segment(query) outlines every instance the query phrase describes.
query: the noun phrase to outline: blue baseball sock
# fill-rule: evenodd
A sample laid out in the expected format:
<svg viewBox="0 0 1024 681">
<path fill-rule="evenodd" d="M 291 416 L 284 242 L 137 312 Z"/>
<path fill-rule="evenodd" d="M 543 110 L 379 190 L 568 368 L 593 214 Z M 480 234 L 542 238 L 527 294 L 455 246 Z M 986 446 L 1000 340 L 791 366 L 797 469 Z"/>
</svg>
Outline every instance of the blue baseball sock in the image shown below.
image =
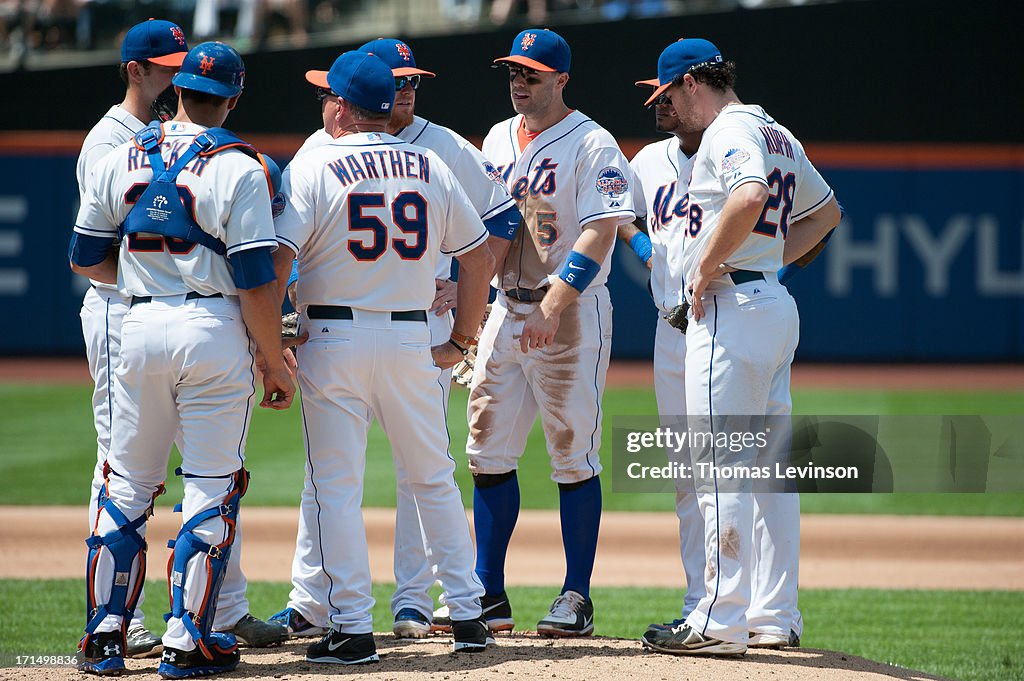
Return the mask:
<svg viewBox="0 0 1024 681">
<path fill-rule="evenodd" d="M 572 489 L 560 488 L 560 512 L 562 536 L 566 560 L 567 570 L 562 593 L 571 590 L 589 598 L 591 578 L 596 554 L 602 504 L 602 495 L 599 477 L 596 476 Z"/>
<path fill-rule="evenodd" d="M 477 547 L 476 565 L 475 570 L 483 585 L 487 595 L 496 596 L 505 591 L 504 576 L 505 560 L 508 546 L 517 521 L 520 505 L 520 491 L 514 470 L 508 479 L 493 485 L 481 485 L 478 479 L 474 488 L 474 524 Z"/>
</svg>

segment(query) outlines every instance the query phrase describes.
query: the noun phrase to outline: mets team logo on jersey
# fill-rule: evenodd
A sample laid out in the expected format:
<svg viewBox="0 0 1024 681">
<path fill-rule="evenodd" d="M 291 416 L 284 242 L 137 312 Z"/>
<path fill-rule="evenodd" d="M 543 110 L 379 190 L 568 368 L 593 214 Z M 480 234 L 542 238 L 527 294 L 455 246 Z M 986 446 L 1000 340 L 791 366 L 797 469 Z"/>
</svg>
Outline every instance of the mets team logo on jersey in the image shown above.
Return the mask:
<svg viewBox="0 0 1024 681">
<path fill-rule="evenodd" d="M 629 189 L 629 182 L 618 168 L 611 166 L 603 168 L 599 173 L 595 185 L 598 192 L 609 199 L 609 206 L 614 207 L 621 205 L 617 199 Z"/>
<path fill-rule="evenodd" d="M 484 161 L 483 166 L 485 175 L 502 188 L 506 188 L 505 181 L 501 173 L 493 164 L 488 161 Z"/>
</svg>

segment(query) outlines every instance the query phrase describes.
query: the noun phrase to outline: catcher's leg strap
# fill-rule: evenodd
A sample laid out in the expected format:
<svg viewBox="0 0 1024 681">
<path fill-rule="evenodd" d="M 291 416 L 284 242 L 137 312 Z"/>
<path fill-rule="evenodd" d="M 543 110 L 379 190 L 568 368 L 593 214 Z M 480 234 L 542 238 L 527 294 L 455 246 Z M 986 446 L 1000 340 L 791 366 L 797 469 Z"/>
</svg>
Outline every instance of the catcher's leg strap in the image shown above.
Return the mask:
<svg viewBox="0 0 1024 681">
<path fill-rule="evenodd" d="M 172 552 L 168 565 L 168 579 L 172 610 L 164 616 L 165 622 L 173 617 L 180 618 L 187 631 L 207 658 L 212 659 L 207 646 L 209 641 L 219 593 L 234 539 L 240 499 L 244 495 L 248 482 L 248 472 L 243 468 L 228 476 L 217 476 L 232 478 L 234 482 L 221 504 L 198 513 L 183 524 L 176 538 L 167 543 Z M 191 569 L 206 569 L 205 590 L 201 597 L 188 599 L 193 603 L 200 603 L 199 607 L 191 610 L 186 608 L 185 586 L 192 559 L 198 555 L 206 556 L 203 560 L 194 564 Z M 217 518 L 223 521 L 226 529 L 224 541 L 215 544 L 204 541 L 196 531 L 201 525 Z M 175 473 L 189 477 L 203 477 L 183 474 L 180 468 Z M 182 507 L 179 503 L 173 511 L 181 513 Z"/>
<path fill-rule="evenodd" d="M 148 513 L 144 513 L 130 522 L 123 512 L 108 498 L 101 493 L 100 513 L 106 512 L 118 528 L 102 535 L 94 534 L 86 540 L 88 551 L 87 574 L 87 615 L 89 619 L 85 629 L 87 637 L 91 635 L 99 624 L 109 615 L 122 616 L 122 628 L 126 629 L 134 613 L 145 578 L 147 544 L 140 532 L 148 520 Z M 96 589 L 97 569 L 104 551 L 109 552 L 113 560 L 113 569 L 111 589 L 106 603 L 96 603 Z M 132 581 L 132 568 L 138 558 L 138 570 L 136 578 Z"/>
</svg>

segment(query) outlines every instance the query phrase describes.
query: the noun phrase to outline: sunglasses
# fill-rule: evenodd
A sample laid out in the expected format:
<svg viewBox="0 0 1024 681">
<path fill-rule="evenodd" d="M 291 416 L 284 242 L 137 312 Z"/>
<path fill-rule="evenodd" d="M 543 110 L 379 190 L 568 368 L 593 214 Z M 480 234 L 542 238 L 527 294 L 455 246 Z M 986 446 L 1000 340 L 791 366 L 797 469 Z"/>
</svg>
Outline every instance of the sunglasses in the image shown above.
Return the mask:
<svg viewBox="0 0 1024 681">
<path fill-rule="evenodd" d="M 318 102 L 322 102 L 328 97 L 337 97 L 338 95 L 328 88 L 316 87 L 315 90 L 315 96 Z"/>
<path fill-rule="evenodd" d="M 414 90 L 418 89 L 421 79 L 421 74 L 416 74 L 411 76 L 401 76 L 395 77 L 395 86 L 396 92 L 404 89 L 407 85 L 411 85 Z"/>
<path fill-rule="evenodd" d="M 658 106 L 670 105 L 672 103 L 670 98 L 667 94 L 663 93 L 654 100 L 653 105 Z"/>
<path fill-rule="evenodd" d="M 526 67 L 518 66 L 508 66 L 509 76 L 509 81 L 512 82 L 518 77 L 522 77 L 528 84 L 535 84 L 541 82 L 537 71 Z"/>
</svg>

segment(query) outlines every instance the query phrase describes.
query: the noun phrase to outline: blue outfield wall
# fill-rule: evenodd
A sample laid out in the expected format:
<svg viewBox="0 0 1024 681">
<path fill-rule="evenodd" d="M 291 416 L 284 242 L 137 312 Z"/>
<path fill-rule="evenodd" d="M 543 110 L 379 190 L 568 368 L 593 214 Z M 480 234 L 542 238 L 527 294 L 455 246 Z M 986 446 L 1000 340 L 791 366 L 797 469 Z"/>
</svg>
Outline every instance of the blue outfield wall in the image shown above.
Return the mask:
<svg viewBox="0 0 1024 681">
<path fill-rule="evenodd" d="M 835 361 L 1024 361 L 1024 169 L 841 169 L 821 168 L 847 210 L 847 218 L 821 257 L 789 285 L 800 306 L 801 338 L 797 359 Z M 0 335 L 0 355 L 84 355 L 78 312 L 86 283 L 67 269 L 66 249 L 78 202 L 74 154 L 62 155 L 0 155 L 0 301 L 18 332 Z M 646 290 L 646 271 L 628 248 L 617 247 L 610 284 L 615 309 L 613 358 L 651 358 L 656 314 Z"/>
</svg>

